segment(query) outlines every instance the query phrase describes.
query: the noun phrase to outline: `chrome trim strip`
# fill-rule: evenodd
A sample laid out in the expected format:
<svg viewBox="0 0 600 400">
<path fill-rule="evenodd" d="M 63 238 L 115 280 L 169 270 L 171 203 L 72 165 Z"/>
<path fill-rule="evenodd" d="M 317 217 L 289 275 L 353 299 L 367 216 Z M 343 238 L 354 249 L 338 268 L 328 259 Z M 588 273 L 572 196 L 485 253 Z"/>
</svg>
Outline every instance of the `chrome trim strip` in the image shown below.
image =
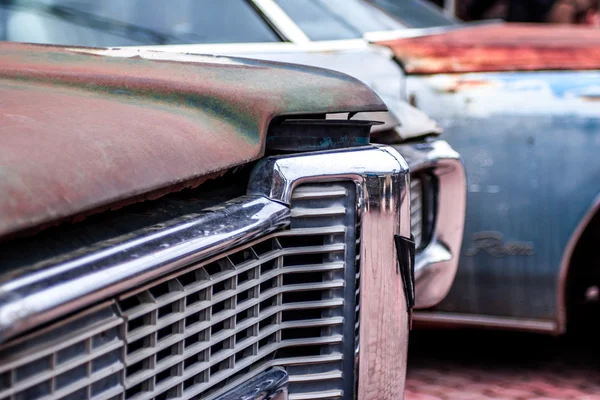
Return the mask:
<svg viewBox="0 0 600 400">
<path fill-rule="evenodd" d="M 276 368 L 263 373 L 252 380 L 217 398 L 216 400 L 288 400 L 287 390 L 288 382 L 288 375 L 284 369 Z"/>
<path fill-rule="evenodd" d="M 418 328 L 427 325 L 439 327 L 441 326 L 452 327 L 474 327 L 478 328 L 485 327 L 507 329 L 532 332 L 539 332 L 543 333 L 556 332 L 557 324 L 553 321 L 546 321 L 506 317 L 474 315 L 453 313 L 420 311 L 413 314 L 414 326 Z"/>
<path fill-rule="evenodd" d="M 308 37 L 300 28 L 274 0 L 251 0 L 254 5 L 260 10 L 281 36 L 293 43 L 300 44 L 311 42 Z"/>
<path fill-rule="evenodd" d="M 348 150 L 330 151 L 266 158 L 257 164 L 251 175 L 248 194 L 263 195 L 286 204 L 290 203 L 292 189 L 305 182 L 340 181 L 349 180 L 355 182 L 357 189 L 357 213 L 361 221 L 360 266 L 360 325 L 358 365 L 358 386 L 356 397 L 362 400 L 381 399 L 379 400 L 403 399 L 406 369 L 408 336 L 408 316 L 402 279 L 397 267 L 398 262 L 394 241 L 394 235 L 410 236 L 410 206 L 408 165 L 396 150 L 388 146 L 373 145 Z"/>
<path fill-rule="evenodd" d="M 34 272 L 30 272 L 10 280 L 0 285 L 0 341 L 109 297 L 115 296 L 126 290 L 187 264 L 201 260 L 285 226 L 289 224 L 290 212 L 288 207 L 259 196 L 244 196 L 206 210 L 136 232 L 111 242 L 111 247 Z"/>
<path fill-rule="evenodd" d="M 556 326 L 557 333 L 561 334 L 566 332 L 567 318 L 566 300 L 567 280 L 571 262 L 571 259 L 578 242 L 592 219 L 600 210 L 600 193 L 594 200 L 581 220 L 571 235 L 563 253 L 561 260 L 558 278 L 556 298 L 557 299 Z"/>
<path fill-rule="evenodd" d="M 432 235 L 428 245 L 415 255 L 416 305 L 416 309 L 432 307 L 442 301 L 449 291 L 454 280 L 458 266 L 464 226 L 466 207 L 466 176 L 464 167 L 457 152 L 446 142 L 441 139 L 427 143 L 407 144 L 394 146 L 406 159 L 410 167 L 411 174 L 426 170 L 431 172 L 437 179 L 438 186 L 434 224 Z"/>
</svg>

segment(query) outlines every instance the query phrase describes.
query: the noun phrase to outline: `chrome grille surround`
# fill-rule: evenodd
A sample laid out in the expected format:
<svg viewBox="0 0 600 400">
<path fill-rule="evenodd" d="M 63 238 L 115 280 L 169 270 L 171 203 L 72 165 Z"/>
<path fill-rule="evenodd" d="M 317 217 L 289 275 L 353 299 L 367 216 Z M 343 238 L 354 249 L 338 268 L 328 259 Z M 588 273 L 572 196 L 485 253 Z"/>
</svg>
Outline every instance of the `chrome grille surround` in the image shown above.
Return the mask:
<svg viewBox="0 0 600 400">
<path fill-rule="evenodd" d="M 408 340 L 408 318 L 407 305 L 394 242 L 394 235 L 410 237 L 410 207 L 408 165 L 396 150 L 388 146 L 373 145 L 363 148 L 266 158 L 254 169 L 249 186 L 249 194 L 260 194 L 286 204 L 291 204 L 293 190 L 308 181 L 315 182 L 352 181 L 357 187 L 357 224 L 360 228 L 359 256 L 360 260 L 359 276 L 355 278 L 360 282 L 358 340 L 356 351 L 356 386 L 353 395 L 344 394 L 344 398 L 375 399 L 403 399 L 406 368 L 406 355 Z"/>
<path fill-rule="evenodd" d="M 272 366 L 284 366 L 290 375 L 291 399 L 315 398 L 317 389 L 319 398 L 401 399 L 404 386 L 408 321 L 402 282 L 398 273 L 393 237 L 397 234 L 409 236 L 408 176 L 406 162 L 392 149 L 381 145 L 350 150 L 268 158 L 257 165 L 250 182 L 249 195 L 217 208 L 111 242 L 111 246 L 82 257 L 18 277 L 0 286 L 4 298 L 0 304 L 0 332 L 6 336 L 65 315 L 72 310 L 95 307 L 99 300 L 116 299 L 106 304 L 100 326 L 108 331 L 108 346 L 93 338 L 103 333 L 85 329 L 60 330 L 65 323 L 87 321 L 85 310 L 25 340 L 14 339 L 1 347 L 3 371 L 11 370 L 9 381 L 0 373 L 1 398 L 20 399 L 10 359 L 25 346 L 34 358 L 18 355 L 26 364 L 52 353 L 52 360 L 58 359 L 62 344 L 80 346 L 70 351 L 86 365 L 86 375 L 78 374 L 58 383 L 66 369 L 50 360 L 50 368 L 38 367 L 31 375 L 38 381 L 49 381 L 50 392 L 39 393 L 45 399 L 65 398 L 64 383 L 75 398 L 123 399 L 158 398 L 191 398 L 203 392 L 203 398 L 212 398 Z M 318 291 L 321 297 L 289 303 L 286 293 L 305 293 Z M 325 254 L 320 263 L 299 263 L 292 260 L 308 254 Z M 358 363 L 353 361 L 355 328 L 359 328 Z M 284 354 L 308 346 L 318 350 L 315 354 Z M 306 310 L 320 311 L 315 319 L 301 313 Z M 305 328 L 314 330 L 303 337 L 294 337 Z M 203 335 L 215 335 L 219 340 L 202 341 Z M 44 333 L 57 330 L 60 341 Z M 353 394 L 354 376 L 358 376 L 358 392 Z M 360 275 L 351 267 L 360 259 Z M 297 246 L 306 237 L 313 245 Z M 360 238 L 351 232 L 356 225 L 360 230 Z M 253 310 L 244 319 L 238 316 L 246 310 Z M 283 313 L 295 309 L 288 321 Z M 277 268 L 262 271 L 269 262 Z M 360 291 L 352 286 L 360 281 Z M 359 297 L 360 309 L 353 303 Z M 280 229 L 291 223 L 289 231 Z M 330 205 L 315 207 L 324 201 Z M 313 244 L 320 236 L 322 244 Z M 311 278 L 288 278 L 303 275 Z"/>
<path fill-rule="evenodd" d="M 406 159 L 410 168 L 412 181 L 421 180 L 421 206 L 425 206 L 421 215 L 421 244 L 417 248 L 415 259 L 415 308 L 419 309 L 432 307 L 442 301 L 450 289 L 457 271 L 464 226 L 466 206 L 466 173 L 458 153 L 444 140 L 435 140 L 427 143 L 407 144 L 394 146 Z M 418 320 L 420 314 L 416 312 L 413 319 Z"/>
</svg>

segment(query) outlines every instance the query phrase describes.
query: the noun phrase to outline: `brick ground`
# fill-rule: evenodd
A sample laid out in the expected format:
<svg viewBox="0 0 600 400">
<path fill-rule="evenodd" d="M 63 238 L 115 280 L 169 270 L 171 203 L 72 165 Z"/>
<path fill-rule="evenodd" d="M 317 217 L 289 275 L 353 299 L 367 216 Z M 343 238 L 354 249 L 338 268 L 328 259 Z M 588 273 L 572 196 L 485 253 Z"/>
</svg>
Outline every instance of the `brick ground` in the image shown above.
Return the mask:
<svg viewBox="0 0 600 400">
<path fill-rule="evenodd" d="M 600 335 L 595 338 L 571 337 L 556 338 L 518 333 L 469 330 L 441 330 L 437 331 L 412 331 L 409 347 L 409 362 L 405 400 L 466 400 L 485 399 L 535 400 L 562 399 L 600 400 L 600 345 Z"/>
</svg>

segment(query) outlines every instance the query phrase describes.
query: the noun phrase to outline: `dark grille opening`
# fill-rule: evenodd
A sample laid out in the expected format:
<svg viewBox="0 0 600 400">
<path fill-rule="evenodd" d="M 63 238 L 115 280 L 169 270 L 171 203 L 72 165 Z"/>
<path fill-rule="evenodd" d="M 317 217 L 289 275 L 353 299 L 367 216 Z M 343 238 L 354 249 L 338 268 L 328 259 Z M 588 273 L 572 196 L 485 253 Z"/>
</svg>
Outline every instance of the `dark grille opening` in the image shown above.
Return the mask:
<svg viewBox="0 0 600 400">
<path fill-rule="evenodd" d="M 209 333 L 209 329 L 205 329 L 205 330 L 187 337 L 184 341 L 184 348 L 186 349 L 196 344 L 196 343 L 203 342 L 207 341 L 209 336 L 208 331 Z"/>
<path fill-rule="evenodd" d="M 202 321 L 206 321 L 207 319 L 207 310 L 203 310 L 189 315 L 185 320 L 185 327 L 187 328 L 193 326 L 193 325 Z"/>
<path fill-rule="evenodd" d="M 51 364 L 51 360 L 49 356 L 37 360 L 35 363 L 28 363 L 23 366 L 16 369 L 15 374 L 15 379 L 17 382 L 22 381 L 28 378 L 41 373 L 49 369 Z"/>
<path fill-rule="evenodd" d="M 178 333 L 176 325 L 170 325 L 168 326 L 163 328 L 157 331 L 157 341 L 161 341 L 170 336 Z"/>
<path fill-rule="evenodd" d="M 229 258 L 233 264 L 237 266 L 241 264 L 246 261 L 255 259 L 254 255 L 250 249 L 246 249 L 246 250 L 234 253 L 230 255 L 229 254 Z"/>
<path fill-rule="evenodd" d="M 185 287 L 192 285 L 200 280 L 197 276 L 198 272 L 199 271 L 195 270 L 179 276 L 177 279 L 181 284 L 184 288 Z"/>
<path fill-rule="evenodd" d="M 223 270 L 221 263 L 222 265 L 222 263 L 218 261 L 211 263 L 204 266 L 204 269 L 211 277 L 219 273 Z"/>
<path fill-rule="evenodd" d="M 155 380 L 157 386 L 162 382 L 166 380 L 172 376 L 177 376 L 177 372 L 175 367 L 171 367 L 171 368 L 165 370 L 157 374 Z"/>
<path fill-rule="evenodd" d="M 321 329 L 317 327 L 312 327 L 310 328 L 300 328 L 286 329 L 282 331 L 282 340 L 296 339 L 307 338 L 317 338 L 321 336 Z"/>
<path fill-rule="evenodd" d="M 237 297 L 237 304 L 239 305 L 246 301 L 247 300 L 254 297 L 254 289 L 249 289 L 238 294 Z"/>
<path fill-rule="evenodd" d="M 108 330 L 103 331 L 100 333 L 92 337 L 92 348 L 95 349 L 102 347 L 118 338 L 118 331 L 116 327 Z"/>
<path fill-rule="evenodd" d="M 136 374 L 142 371 L 150 368 L 149 366 L 149 362 L 148 358 L 138 362 L 126 368 L 126 376 L 131 376 Z"/>
<path fill-rule="evenodd" d="M 315 291 L 308 291 L 302 292 L 284 293 L 282 297 L 284 303 L 294 303 L 301 302 L 318 301 L 322 300 L 323 292 L 324 291 L 319 290 Z"/>
<path fill-rule="evenodd" d="M 274 260 L 267 261 L 260 265 L 260 274 L 263 275 L 268 272 L 273 270 L 277 268 L 277 259 L 272 259 Z"/>
<path fill-rule="evenodd" d="M 82 365 L 72 369 L 62 374 L 57 376 L 55 381 L 56 389 L 59 390 L 82 379 L 84 379 L 87 375 L 87 365 Z"/>
<path fill-rule="evenodd" d="M 144 326 L 145 325 L 149 324 L 149 316 L 145 315 L 128 321 L 127 326 L 127 332 L 131 332 Z"/>
<path fill-rule="evenodd" d="M 153 296 L 153 297 L 158 299 L 159 298 L 170 293 L 169 286 L 170 282 L 167 281 L 157 285 L 149 289 L 149 291 Z"/>
<path fill-rule="evenodd" d="M 213 296 L 225 291 L 230 290 L 233 288 L 233 280 L 231 279 L 227 279 L 219 282 L 216 282 L 213 286 Z"/>
<path fill-rule="evenodd" d="M 91 367 L 91 372 L 94 373 L 107 368 L 115 363 L 119 362 L 120 350 L 114 350 L 110 352 L 100 356 L 93 360 Z"/>
<path fill-rule="evenodd" d="M 215 324 L 211 327 L 211 334 L 213 337 L 223 330 L 228 329 L 230 329 L 230 325 L 231 325 L 229 320 L 224 320 L 226 321 L 219 322 Z"/>
<path fill-rule="evenodd" d="M 229 369 L 229 360 L 225 360 L 210 367 L 210 374 L 211 376 L 216 374 L 227 369 Z"/>
<path fill-rule="evenodd" d="M 186 369 L 200 363 L 207 361 L 207 351 L 203 351 L 199 353 L 185 359 L 184 362 L 184 369 Z"/>
<path fill-rule="evenodd" d="M 3 390 L 8 388 L 9 386 L 10 388 L 10 371 L 6 371 L 8 372 L 1 373 L 0 376 L 0 390 Z"/>
<path fill-rule="evenodd" d="M 257 278 L 257 269 L 253 268 L 246 271 L 240 273 L 237 278 L 238 280 L 238 286 L 246 282 Z"/>
<path fill-rule="evenodd" d="M 275 239 L 269 239 L 254 245 L 252 248 L 258 256 L 260 256 L 274 250 L 278 249 L 279 247 L 276 242 Z"/>
<path fill-rule="evenodd" d="M 304 247 L 322 246 L 324 243 L 324 237 L 320 235 L 312 235 L 302 236 L 283 236 L 278 239 L 281 244 L 283 248 Z"/>
<path fill-rule="evenodd" d="M 296 346 L 292 347 L 284 347 L 280 349 L 276 352 L 276 359 L 287 358 L 303 357 L 312 356 L 317 356 L 322 354 L 321 346 Z"/>
<path fill-rule="evenodd" d="M 211 357 L 218 353 L 226 348 L 226 345 L 229 340 L 227 339 L 222 341 L 221 341 L 210 347 L 210 353 Z"/>
<path fill-rule="evenodd" d="M 131 343 L 127 345 L 127 355 L 132 354 L 144 348 L 149 347 L 150 347 L 149 341 L 149 337 L 145 337 L 143 338 L 138 340 Z"/>
<path fill-rule="evenodd" d="M 276 297 L 272 297 L 268 299 L 263 301 L 259 304 L 259 313 L 264 311 L 273 306 L 277 304 L 277 300 Z"/>
<path fill-rule="evenodd" d="M 156 359 L 157 363 L 165 359 L 174 355 L 177 355 L 177 345 L 172 345 L 160 351 L 156 354 Z"/>
<path fill-rule="evenodd" d="M 234 358 L 236 363 L 238 363 L 243 360 L 253 355 L 253 352 L 251 347 L 236 353 Z"/>
<path fill-rule="evenodd" d="M 77 357 L 79 357 L 87 353 L 86 343 L 82 341 L 68 347 L 57 352 L 56 357 L 56 363 L 59 365 L 64 363 Z M 9 378 L 8 372 L 1 374 L 0 377 L 0 388 L 4 381 L 6 375 L 6 379 L 10 379 Z"/>
<path fill-rule="evenodd" d="M 261 349 L 268 345 L 276 342 L 276 333 L 273 333 L 271 334 L 265 338 L 261 339 L 259 342 L 259 349 Z"/>
<path fill-rule="evenodd" d="M 253 308 L 249 308 L 242 311 L 236 315 L 236 323 L 239 324 L 249 318 L 254 316 L 253 312 Z"/>
<path fill-rule="evenodd" d="M 259 322 L 259 332 L 264 330 L 266 328 L 273 325 L 277 323 L 276 315 L 274 315 L 264 319 Z"/>
<path fill-rule="evenodd" d="M 119 304 L 120 307 L 124 312 L 132 309 L 142 304 L 142 303 L 138 296 L 134 296 L 127 298 L 120 301 Z"/>
<path fill-rule="evenodd" d="M 126 394 L 125 397 L 127 398 L 131 398 L 145 391 L 145 387 L 144 382 L 141 383 L 136 385 L 126 390 Z"/>
<path fill-rule="evenodd" d="M 301 254 L 289 256 L 285 256 L 283 262 L 284 267 L 287 266 L 308 265 L 312 265 L 319 264 L 323 262 L 323 254 L 319 253 L 315 254 Z"/>
<path fill-rule="evenodd" d="M 176 308 L 176 304 L 172 303 L 158 309 L 158 317 L 159 319 L 173 313 L 177 312 Z"/>
<path fill-rule="evenodd" d="M 323 273 L 297 273 L 293 274 L 288 274 L 283 276 L 283 286 L 295 284 L 312 283 L 318 283 L 323 282 Z"/>
<path fill-rule="evenodd" d="M 260 286 L 260 293 L 262 294 L 269 291 L 271 289 L 275 288 L 277 285 L 277 277 L 275 277 L 261 283 Z"/>
<path fill-rule="evenodd" d="M 305 310 L 298 310 L 282 311 L 282 322 L 295 321 L 306 320 L 317 319 L 321 318 L 321 310 L 317 309 L 309 309 Z"/>
<path fill-rule="evenodd" d="M 237 344 L 252 336 L 252 328 L 247 328 L 237 333 L 235 337 L 235 343 Z"/>
<path fill-rule="evenodd" d="M 223 311 L 228 308 L 229 300 L 225 300 L 223 301 L 222 301 L 213 305 L 212 308 L 211 314 L 213 316 Z"/>
<path fill-rule="evenodd" d="M 78 390 L 68 395 L 61 399 L 62 400 L 79 400 L 85 398 L 87 395 L 87 389 L 85 388 Z"/>
<path fill-rule="evenodd" d="M 186 306 L 190 306 L 199 302 L 208 300 L 208 290 L 206 289 L 201 290 L 201 291 L 193 293 L 187 296 L 186 297 Z"/>
<path fill-rule="evenodd" d="M 160 394 L 155 397 L 155 400 L 164 400 L 173 399 L 177 398 L 177 390 L 176 388 L 172 388 L 167 391 Z"/>
<path fill-rule="evenodd" d="M 96 382 L 92 384 L 91 391 L 92 397 L 100 394 L 108 390 L 116 387 L 120 385 L 120 374 L 117 373 L 109 376 Z"/>
</svg>

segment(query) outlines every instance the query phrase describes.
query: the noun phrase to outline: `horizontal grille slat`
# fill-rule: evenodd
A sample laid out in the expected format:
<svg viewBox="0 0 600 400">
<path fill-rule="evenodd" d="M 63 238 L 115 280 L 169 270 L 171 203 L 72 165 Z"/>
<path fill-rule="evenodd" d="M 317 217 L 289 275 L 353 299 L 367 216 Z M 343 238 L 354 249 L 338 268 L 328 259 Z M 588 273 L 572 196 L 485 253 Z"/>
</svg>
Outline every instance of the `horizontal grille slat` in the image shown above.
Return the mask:
<svg viewBox="0 0 600 400">
<path fill-rule="evenodd" d="M 334 372 L 319 373 L 315 374 L 297 375 L 292 376 L 289 378 L 290 382 L 309 382 L 327 380 L 342 379 L 342 371 L 332 371 Z"/>
</svg>

